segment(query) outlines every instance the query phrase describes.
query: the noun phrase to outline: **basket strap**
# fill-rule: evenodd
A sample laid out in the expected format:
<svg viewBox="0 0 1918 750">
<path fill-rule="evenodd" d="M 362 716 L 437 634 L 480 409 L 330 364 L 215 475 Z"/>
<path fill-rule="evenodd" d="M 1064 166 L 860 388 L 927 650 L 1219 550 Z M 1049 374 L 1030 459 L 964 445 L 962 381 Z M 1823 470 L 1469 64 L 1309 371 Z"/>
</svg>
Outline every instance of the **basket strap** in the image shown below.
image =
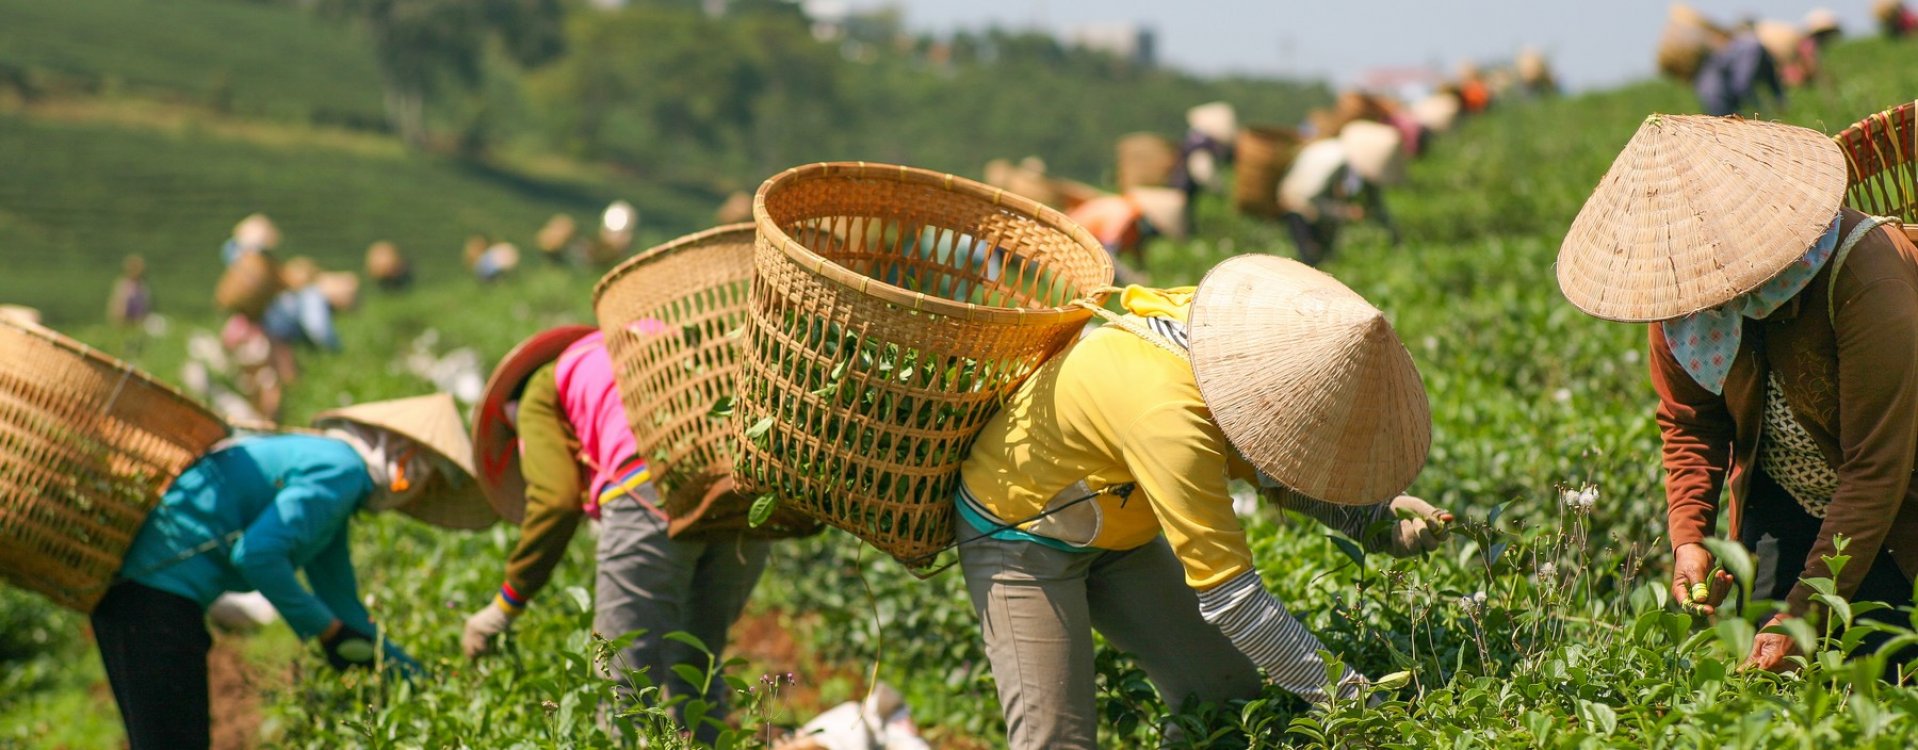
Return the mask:
<svg viewBox="0 0 1918 750">
<path fill-rule="evenodd" d="M 1827 300 L 1829 321 L 1835 326 L 1835 316 L 1836 286 L 1840 269 L 1853 247 L 1872 231 L 1884 225 L 1901 223 L 1898 218 L 1884 216 L 1869 216 L 1855 227 L 1841 243 L 1828 264 L 1828 289 Z"/>
<path fill-rule="evenodd" d="M 1073 303 L 1089 310 L 1110 325 L 1138 336 L 1148 342 L 1174 354 L 1189 364 L 1190 356 L 1186 349 L 1155 331 L 1135 317 L 1122 316 L 1103 307 L 1085 300 L 1078 300 Z"/>
</svg>

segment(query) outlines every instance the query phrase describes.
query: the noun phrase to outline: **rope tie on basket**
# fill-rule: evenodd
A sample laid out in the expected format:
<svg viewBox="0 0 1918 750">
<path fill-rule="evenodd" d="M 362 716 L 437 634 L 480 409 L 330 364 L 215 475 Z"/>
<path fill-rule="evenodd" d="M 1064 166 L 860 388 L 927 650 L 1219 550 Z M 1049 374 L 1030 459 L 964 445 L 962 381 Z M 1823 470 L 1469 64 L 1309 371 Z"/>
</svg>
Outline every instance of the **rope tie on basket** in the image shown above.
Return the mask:
<svg viewBox="0 0 1918 750">
<path fill-rule="evenodd" d="M 931 551 L 905 561 L 908 567 L 915 568 L 927 563 L 944 552 L 992 537 L 1004 531 L 1015 530 L 1048 517 L 1082 503 L 1107 495 L 1114 495 L 1127 500 L 1136 488 L 1136 483 L 1120 483 L 1096 490 L 1019 520 L 993 523 L 993 529 L 962 539 L 957 539 Z M 950 562 L 924 574 L 921 578 L 928 578 L 951 567 Z"/>
<path fill-rule="evenodd" d="M 1122 316 L 1086 299 L 1075 300 L 1072 304 L 1089 310 L 1108 324 L 1131 333 L 1156 346 L 1172 353 L 1183 361 L 1190 362 L 1190 354 L 1186 349 L 1155 331 L 1135 317 Z M 1094 291 L 1094 297 L 1118 290 L 1109 287 Z"/>
</svg>

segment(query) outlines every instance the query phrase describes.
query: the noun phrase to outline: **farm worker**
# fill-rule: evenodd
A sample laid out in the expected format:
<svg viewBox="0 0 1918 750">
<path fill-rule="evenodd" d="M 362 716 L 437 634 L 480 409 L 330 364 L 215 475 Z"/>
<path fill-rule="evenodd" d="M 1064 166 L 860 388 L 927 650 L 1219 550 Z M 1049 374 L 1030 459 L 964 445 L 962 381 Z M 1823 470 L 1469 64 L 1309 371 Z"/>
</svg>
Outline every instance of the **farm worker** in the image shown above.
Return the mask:
<svg viewBox="0 0 1918 750">
<path fill-rule="evenodd" d="M 1222 262 L 1195 288 L 1126 288 L 1120 300 L 1127 314 L 1090 333 L 1023 383 L 981 431 L 961 468 L 959 557 L 997 684 L 1012 749 L 1093 748 L 1096 742 L 1094 631 L 1137 658 L 1167 706 L 1257 697 L 1263 678 L 1318 704 L 1355 695 L 1364 679 L 1352 671 L 1328 688 L 1320 643 L 1265 589 L 1231 502 L 1229 479 L 1258 483 L 1275 500 L 1354 536 L 1370 548 L 1407 556 L 1434 548 L 1448 514 L 1414 497 L 1399 495 L 1422 468 L 1430 441 L 1429 407 L 1416 367 L 1380 312 L 1331 277 L 1289 259 L 1250 254 Z"/>
<path fill-rule="evenodd" d="M 1874 0 L 1872 11 L 1873 16 L 1879 23 L 1882 33 L 1888 38 L 1900 38 L 1918 32 L 1918 14 L 1909 9 L 1901 0 Z"/>
<path fill-rule="evenodd" d="M 1752 29 L 1746 27 L 1715 46 L 1709 55 L 1705 57 L 1693 80 L 1694 88 L 1706 115 L 1731 115 L 1757 104 L 1761 90 L 1768 91 L 1779 109 L 1785 108 L 1786 100 L 1777 60 Z"/>
<path fill-rule="evenodd" d="M 267 310 L 284 288 L 284 277 L 277 263 L 264 251 L 250 250 L 237 253 L 221 275 L 215 290 L 215 300 L 218 307 L 231 313 L 222 328 L 219 340 L 236 369 L 236 385 L 254 412 L 250 417 L 274 421 L 278 419 L 285 386 L 298 374 L 293 351 L 284 341 L 268 336 L 261 322 Z"/>
<path fill-rule="evenodd" d="M 1649 323 L 1650 370 L 1663 442 L 1668 527 L 1675 554 L 1673 594 L 1690 603 L 1693 584 L 1710 584 L 1707 611 L 1727 592 L 1730 579 L 1710 573 L 1714 559 L 1701 542 L 1713 534 L 1722 490 L 1729 487 L 1728 533 L 1756 554 L 1754 598 L 1785 602 L 1770 624 L 1824 614 L 1806 580 L 1832 577 L 1824 558 L 1835 553 L 1837 536 L 1850 540 L 1836 588 L 1842 598 L 1909 605 L 1918 562 L 1918 484 L 1911 479 L 1918 450 L 1918 367 L 1918 248 L 1878 220 L 1841 206 L 1847 175 L 1845 156 L 1829 138 L 1813 130 L 1759 121 L 1655 114 L 1640 127 L 1572 224 L 1557 258 L 1560 289 L 1580 310 L 1608 320 Z M 1753 645 L 1751 664 L 1778 670 L 1794 646 L 1784 634 L 1764 633 Z M 1865 618 L 1906 618 L 1883 610 Z"/>
<path fill-rule="evenodd" d="M 587 250 L 587 258 L 590 263 L 603 266 L 613 264 L 623 257 L 631 247 L 640 218 L 636 208 L 626 200 L 616 200 L 603 211 L 599 228 Z"/>
<path fill-rule="evenodd" d="M 1335 138 L 1324 138 L 1305 145 L 1279 183 L 1279 202 L 1282 216 L 1302 262 L 1316 267 L 1332 254 L 1342 224 L 1368 216 L 1378 221 L 1387 231 L 1394 245 L 1400 241 L 1399 232 L 1384 204 L 1383 188 L 1402 179 L 1405 158 L 1400 132 L 1391 126 L 1369 121 L 1354 121 L 1344 126 Z"/>
<path fill-rule="evenodd" d="M 281 236 L 277 226 L 265 214 L 255 213 L 246 217 L 236 224 L 231 237 L 222 245 L 222 259 L 225 264 L 230 265 L 242 255 L 257 252 L 269 252 L 276 249 L 280 245 Z"/>
<path fill-rule="evenodd" d="M 190 466 L 176 479 L 137 532 L 115 583 L 91 615 L 92 627 L 132 748 L 206 748 L 209 742 L 208 652 L 212 642 L 205 626 L 206 608 L 225 591 L 261 591 L 301 639 L 318 640 L 329 664 L 338 669 L 368 667 L 378 662 L 378 634 L 360 600 L 348 543 L 348 528 L 356 511 L 398 510 L 426 522 L 451 528 L 480 528 L 496 520 L 465 465 L 471 453 L 455 402 L 443 394 L 359 405 L 321 414 L 315 422 L 322 434 L 245 437 L 225 443 Z M 407 673 L 420 666 L 391 642 L 384 642 L 384 662 Z"/>
<path fill-rule="evenodd" d="M 672 672 L 671 666 L 690 663 L 705 669 L 705 655 L 665 635 L 681 630 L 695 636 L 720 656 L 727 644 L 727 634 L 764 569 L 771 542 L 757 539 L 693 540 L 672 538 L 646 456 L 639 455 L 601 332 L 585 325 L 546 330 L 522 342 L 501 361 L 489 380 L 476 417 L 474 442 L 481 486 L 504 518 L 520 520 L 521 536 L 507 560 L 505 579 L 494 598 L 466 621 L 461 648 L 470 659 L 485 654 L 548 581 L 582 519 L 592 517 L 601 522 L 596 554 L 594 630 L 612 639 L 642 629 L 644 633 L 619 653 L 618 668 L 644 671 L 673 696 L 695 697 L 699 691 Z M 705 699 L 723 707 L 727 687 L 716 679 Z"/>
<path fill-rule="evenodd" d="M 1220 101 L 1199 105 L 1187 110 L 1188 129 L 1179 146 L 1179 157 L 1173 178 L 1173 186 L 1182 190 L 1187 200 L 1185 212 L 1187 226 L 1192 226 L 1196 197 L 1199 191 L 1217 189 L 1221 167 L 1231 162 L 1238 131 L 1236 111 L 1230 103 Z"/>
<path fill-rule="evenodd" d="M 368 248 L 364 263 L 366 275 L 382 290 L 390 292 L 405 289 L 412 282 L 412 271 L 410 265 L 394 243 L 383 240 L 372 243 Z"/>
<path fill-rule="evenodd" d="M 1558 86 L 1550 65 L 1543 52 L 1535 47 L 1528 46 L 1521 49 L 1514 61 L 1514 67 L 1518 82 L 1528 96 L 1539 97 L 1550 96 L 1558 92 Z"/>
<path fill-rule="evenodd" d="M 1086 201 L 1068 211 L 1067 216 L 1091 233 L 1115 259 L 1128 255 L 1136 266 L 1143 268 L 1143 243 L 1148 238 L 1161 235 L 1176 240 L 1187 236 L 1185 193 L 1173 188 L 1138 187 L 1117 195 L 1109 195 Z"/>
<path fill-rule="evenodd" d="M 284 290 L 274 297 L 260 318 L 260 327 L 269 338 L 287 346 L 310 346 L 336 353 L 341 347 L 333 322 L 334 306 L 317 284 L 321 273 L 316 263 L 306 256 L 289 259 L 280 272 Z"/>
<path fill-rule="evenodd" d="M 1827 8 L 1820 7 L 1809 11 L 1802 22 L 1805 32 L 1821 51 L 1842 37 L 1843 33 L 1836 13 Z"/>
<path fill-rule="evenodd" d="M 571 216 L 563 213 L 556 213 L 546 221 L 536 235 L 537 247 L 545 259 L 552 264 L 562 264 L 568 261 L 567 255 L 573 246 L 578 234 L 576 222 Z"/>
<path fill-rule="evenodd" d="M 153 303 L 151 288 L 146 279 L 146 264 L 140 255 L 127 255 L 123 261 L 122 273 L 115 281 L 109 296 L 106 313 L 108 321 L 115 326 L 126 327 L 140 326 L 152 311 Z"/>
<path fill-rule="evenodd" d="M 1789 23 L 1770 20 L 1760 20 L 1753 25 L 1753 33 L 1773 59 L 1780 79 L 1786 86 L 1795 87 L 1808 84 L 1820 74 L 1817 44 L 1810 34 Z"/>
</svg>

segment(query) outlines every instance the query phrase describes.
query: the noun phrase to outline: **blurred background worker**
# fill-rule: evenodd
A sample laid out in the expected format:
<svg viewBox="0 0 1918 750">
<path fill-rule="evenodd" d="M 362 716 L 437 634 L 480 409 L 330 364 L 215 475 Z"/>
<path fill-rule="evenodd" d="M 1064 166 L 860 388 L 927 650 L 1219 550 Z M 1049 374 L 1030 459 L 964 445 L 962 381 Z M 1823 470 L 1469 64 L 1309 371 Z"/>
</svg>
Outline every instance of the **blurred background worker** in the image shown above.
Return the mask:
<svg viewBox="0 0 1918 750">
<path fill-rule="evenodd" d="M 1891 38 L 1902 38 L 1918 32 L 1918 16 L 1900 0 L 1874 0 L 1872 11 L 1873 17 L 1877 20 L 1882 35 Z"/>
<path fill-rule="evenodd" d="M 578 258 L 573 257 L 578 234 L 576 221 L 569 215 L 561 213 L 552 215 L 541 227 L 536 236 L 536 245 L 541 254 L 551 265 L 562 265 L 577 261 Z"/>
<path fill-rule="evenodd" d="M 1143 243 L 1156 235 L 1178 240 L 1186 236 L 1186 196 L 1177 189 L 1158 187 L 1138 187 L 1117 195 L 1108 195 L 1081 203 L 1067 212 L 1068 217 L 1091 233 L 1113 256 L 1122 282 L 1138 279 L 1145 269 Z"/>
<path fill-rule="evenodd" d="M 106 310 L 106 319 L 116 327 L 139 327 L 153 310 L 152 290 L 146 279 L 146 264 L 141 255 L 127 255 L 122 264 L 122 274 L 115 280 L 109 295 Z"/>
<path fill-rule="evenodd" d="M 583 517 L 601 521 L 596 553 L 594 630 L 610 638 L 639 633 L 600 673 L 619 682 L 619 691 L 630 699 L 639 694 L 625 672 L 638 671 L 672 697 L 703 697 L 723 714 L 729 689 L 717 679 L 703 692 L 673 669 L 687 663 L 705 670 L 707 655 L 665 635 L 681 630 L 695 636 L 722 662 L 729 631 L 764 569 L 771 542 L 737 536 L 711 540 L 673 538 L 647 458 L 639 454 L 600 330 L 585 325 L 546 330 L 520 343 L 495 369 L 481 401 L 473 432 L 481 487 L 504 518 L 520 518 L 521 535 L 508 559 L 505 580 L 493 600 L 467 619 L 460 644 L 469 659 L 486 654 L 549 579 Z M 712 737 L 715 728 L 703 722 L 692 730 L 700 737 Z M 684 702 L 674 709 L 684 719 Z"/>
<path fill-rule="evenodd" d="M 1200 192 L 1216 192 L 1220 189 L 1221 173 L 1231 163 L 1238 132 L 1236 109 L 1228 102 L 1211 102 L 1191 108 L 1186 114 L 1187 130 L 1179 145 L 1179 155 L 1171 185 L 1181 190 L 1185 197 L 1184 216 L 1188 231 L 1197 231 L 1196 206 Z"/>
<path fill-rule="evenodd" d="M 387 292 L 400 291 L 411 285 L 413 278 L 412 267 L 393 242 L 383 240 L 372 243 L 368 248 L 364 263 L 367 277 L 382 290 Z"/>
<path fill-rule="evenodd" d="M 1278 186 L 1283 221 L 1302 262 L 1314 266 L 1324 262 L 1334 251 L 1343 224 L 1369 217 L 1386 230 L 1393 245 L 1401 243 L 1401 235 L 1386 206 L 1383 191 L 1402 179 L 1405 159 L 1400 132 L 1395 127 L 1367 120 L 1356 120 L 1345 125 L 1336 137 L 1321 138 L 1304 146 Z"/>
<path fill-rule="evenodd" d="M 360 599 L 347 533 L 356 511 L 398 510 L 426 522 L 451 528 L 480 528 L 495 521 L 465 465 L 471 449 L 452 398 L 438 395 L 365 404 L 322 414 L 315 422 L 325 435 L 283 435 L 237 438 L 196 461 L 176 480 L 138 530 L 115 583 L 92 614 L 90 623 L 133 750 L 208 747 L 210 730 L 207 656 L 212 644 L 205 624 L 206 608 L 223 592 L 259 590 L 302 639 L 318 640 L 329 664 L 337 669 L 371 667 L 377 660 L 377 631 Z M 383 659 L 403 672 L 417 672 L 420 666 L 388 640 Z"/>
</svg>

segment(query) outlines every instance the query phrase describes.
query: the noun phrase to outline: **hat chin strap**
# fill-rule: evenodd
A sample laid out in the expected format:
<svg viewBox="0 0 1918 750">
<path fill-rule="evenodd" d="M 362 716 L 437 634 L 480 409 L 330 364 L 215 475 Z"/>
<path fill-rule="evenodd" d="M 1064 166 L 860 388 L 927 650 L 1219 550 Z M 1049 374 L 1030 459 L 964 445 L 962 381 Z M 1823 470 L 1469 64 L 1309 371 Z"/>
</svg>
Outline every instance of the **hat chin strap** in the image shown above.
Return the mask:
<svg viewBox="0 0 1918 750">
<path fill-rule="evenodd" d="M 413 441 L 389 431 L 350 422 L 343 422 L 324 430 L 326 435 L 342 441 L 353 447 L 363 460 L 374 490 L 363 502 L 363 507 L 373 511 L 382 511 L 400 508 L 419 498 L 434 476 L 432 463 Z"/>
</svg>

